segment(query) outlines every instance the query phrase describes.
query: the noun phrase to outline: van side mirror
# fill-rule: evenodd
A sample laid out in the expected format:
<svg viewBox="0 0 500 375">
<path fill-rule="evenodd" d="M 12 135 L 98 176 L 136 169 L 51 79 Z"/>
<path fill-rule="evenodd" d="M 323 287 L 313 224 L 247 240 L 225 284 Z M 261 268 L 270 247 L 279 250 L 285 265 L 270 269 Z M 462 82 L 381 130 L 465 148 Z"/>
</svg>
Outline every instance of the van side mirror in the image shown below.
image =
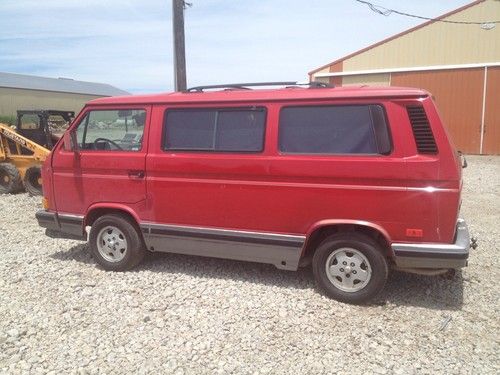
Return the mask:
<svg viewBox="0 0 500 375">
<path fill-rule="evenodd" d="M 63 138 L 63 142 L 64 150 L 67 151 L 78 151 L 75 133 L 71 131 L 68 131 L 64 133 Z"/>
</svg>

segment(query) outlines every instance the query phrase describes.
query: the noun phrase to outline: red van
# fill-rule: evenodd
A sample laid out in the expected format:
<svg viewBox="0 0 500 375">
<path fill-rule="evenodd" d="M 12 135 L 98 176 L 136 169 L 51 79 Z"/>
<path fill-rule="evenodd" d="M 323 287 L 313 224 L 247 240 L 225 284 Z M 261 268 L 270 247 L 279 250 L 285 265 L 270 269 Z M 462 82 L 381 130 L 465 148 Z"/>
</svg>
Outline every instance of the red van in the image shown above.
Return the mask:
<svg viewBox="0 0 500 375">
<path fill-rule="evenodd" d="M 119 271 L 130 269 L 140 263 L 146 251 L 180 253 L 274 264 L 279 269 L 294 270 L 311 262 L 317 284 L 327 295 L 345 302 L 358 303 L 371 299 L 384 287 L 390 268 L 430 274 L 466 266 L 471 242 L 465 222 L 458 218 L 462 185 L 461 158 L 450 142 L 430 94 L 419 89 L 358 87 L 332 88 L 319 84 L 255 90 L 249 84 L 199 87 L 180 93 L 104 98 L 90 101 L 79 114 L 43 166 L 44 209 L 35 215 L 50 237 L 88 240 L 94 258 L 104 269 Z"/>
</svg>

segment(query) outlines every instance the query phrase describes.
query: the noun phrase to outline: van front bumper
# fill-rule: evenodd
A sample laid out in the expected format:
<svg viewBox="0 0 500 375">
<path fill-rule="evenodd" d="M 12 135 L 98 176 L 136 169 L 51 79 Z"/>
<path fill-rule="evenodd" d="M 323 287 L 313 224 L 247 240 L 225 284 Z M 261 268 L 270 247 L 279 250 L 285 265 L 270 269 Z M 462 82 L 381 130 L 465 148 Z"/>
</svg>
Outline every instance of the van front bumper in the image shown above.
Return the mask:
<svg viewBox="0 0 500 375">
<path fill-rule="evenodd" d="M 86 234 L 83 228 L 83 216 L 68 214 L 59 214 L 54 212 L 43 210 L 39 210 L 35 215 L 40 227 L 46 228 L 45 234 L 49 237 L 54 238 L 70 239 L 86 241 Z"/>
<path fill-rule="evenodd" d="M 430 269 L 459 268 L 467 266 L 467 262 L 471 245 L 471 240 L 467 225 L 464 219 L 459 219 L 457 222 L 455 243 L 451 244 L 417 243 L 394 243 L 391 245 L 396 265 L 399 268 L 426 268 Z"/>
</svg>

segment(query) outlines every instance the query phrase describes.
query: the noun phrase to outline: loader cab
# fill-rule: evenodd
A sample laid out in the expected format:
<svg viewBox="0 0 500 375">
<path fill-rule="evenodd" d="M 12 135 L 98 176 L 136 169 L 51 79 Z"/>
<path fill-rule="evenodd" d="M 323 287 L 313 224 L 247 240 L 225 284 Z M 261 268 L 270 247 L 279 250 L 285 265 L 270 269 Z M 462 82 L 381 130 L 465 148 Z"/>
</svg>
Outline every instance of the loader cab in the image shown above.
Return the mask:
<svg viewBox="0 0 500 375">
<path fill-rule="evenodd" d="M 62 135 L 75 115 L 73 111 L 41 110 L 19 110 L 17 113 L 16 129 L 17 133 L 50 150 L 51 150 L 57 141 Z"/>
</svg>

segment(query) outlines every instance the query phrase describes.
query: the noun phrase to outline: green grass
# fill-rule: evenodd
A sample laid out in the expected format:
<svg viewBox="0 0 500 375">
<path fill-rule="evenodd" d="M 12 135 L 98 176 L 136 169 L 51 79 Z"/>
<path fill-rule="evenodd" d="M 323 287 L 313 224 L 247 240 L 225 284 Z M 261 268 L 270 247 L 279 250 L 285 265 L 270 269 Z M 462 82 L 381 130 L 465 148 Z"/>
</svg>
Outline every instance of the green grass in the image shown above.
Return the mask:
<svg viewBox="0 0 500 375">
<path fill-rule="evenodd" d="M 0 115 L 0 123 L 2 123 L 10 125 L 10 126 L 15 125 L 16 121 L 16 116 L 2 115 Z"/>
</svg>

